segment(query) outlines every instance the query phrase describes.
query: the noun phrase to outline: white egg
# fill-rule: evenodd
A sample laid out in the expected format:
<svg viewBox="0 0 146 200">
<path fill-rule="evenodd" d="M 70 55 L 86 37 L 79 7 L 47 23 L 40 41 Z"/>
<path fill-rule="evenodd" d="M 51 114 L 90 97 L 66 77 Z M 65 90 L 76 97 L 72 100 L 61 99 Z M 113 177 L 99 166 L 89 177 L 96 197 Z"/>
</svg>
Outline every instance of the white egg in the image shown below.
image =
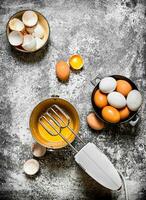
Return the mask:
<svg viewBox="0 0 146 200">
<path fill-rule="evenodd" d="M 131 91 L 130 91 L 127 97 L 127 104 L 128 108 L 132 111 L 134 111 L 139 110 L 137 109 L 141 106 L 142 102 L 142 96 L 138 90 L 133 90 Z"/>
<path fill-rule="evenodd" d="M 44 36 L 44 30 L 42 26 L 38 23 L 35 27 L 33 33 L 31 34 L 35 37 L 43 38 Z"/>
<path fill-rule="evenodd" d="M 112 93 L 108 94 L 107 99 L 109 104 L 114 107 L 120 109 L 126 106 L 126 99 L 125 98 L 121 93 L 117 92 L 110 92 Z"/>
<path fill-rule="evenodd" d="M 30 34 L 26 34 L 25 36 L 24 34 L 24 40 L 22 46 L 25 50 L 30 51 L 36 50 L 36 42 L 35 38 L 31 35 Z"/>
<path fill-rule="evenodd" d="M 109 93 L 115 90 L 117 83 L 115 79 L 111 77 L 106 77 L 102 79 L 99 84 L 99 89 L 104 93 Z"/>
</svg>

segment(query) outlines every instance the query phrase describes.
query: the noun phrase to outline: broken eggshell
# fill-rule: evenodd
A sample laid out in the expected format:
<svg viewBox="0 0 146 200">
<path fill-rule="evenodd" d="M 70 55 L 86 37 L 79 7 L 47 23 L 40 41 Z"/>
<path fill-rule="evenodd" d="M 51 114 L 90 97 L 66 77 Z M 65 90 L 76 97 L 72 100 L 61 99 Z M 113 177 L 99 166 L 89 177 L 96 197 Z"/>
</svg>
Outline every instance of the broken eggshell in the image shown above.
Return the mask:
<svg viewBox="0 0 146 200">
<path fill-rule="evenodd" d="M 36 25 L 32 27 L 27 27 L 25 28 L 28 33 L 31 34 L 34 32 L 34 28 L 36 27 Z"/>
<path fill-rule="evenodd" d="M 11 45 L 16 46 L 18 46 L 22 44 L 23 42 L 23 40 L 24 38 L 22 33 L 18 31 L 14 31 L 10 32 L 10 34 L 8 36 L 9 41 Z"/>
<path fill-rule="evenodd" d="M 6 29 L 7 38 L 11 46 L 12 45 L 18 51 L 23 52 L 30 53 L 35 52 L 43 47 L 47 42 L 50 35 L 50 29 L 49 24 L 46 18 L 40 13 L 36 11 L 27 10 L 23 10 L 14 14 L 9 20 L 7 24 Z M 32 50 L 30 47 L 28 51 L 28 48 L 24 45 L 22 48 L 23 40 L 22 43 L 18 45 L 19 44 L 12 44 L 12 42 L 10 43 L 9 39 L 9 35 L 11 32 L 12 31 L 9 25 L 9 22 L 14 18 L 22 21 L 22 22 L 21 22 L 24 26 L 24 30 L 21 31 L 21 32 L 24 38 L 24 35 L 31 34 L 31 36 L 34 30 L 34 29 L 38 23 L 39 23 L 43 30 L 43 44 L 42 46 L 42 42 L 40 39 L 39 41 L 37 40 L 38 45 L 36 46 L 39 46 Z M 24 24 L 25 19 L 25 15 L 28 15 L 28 13 L 32 14 L 32 13 L 36 16 L 37 20 L 33 24 L 33 26 L 26 26 L 26 23 Z M 41 35 L 39 32 L 39 37 L 42 37 L 42 32 L 41 30 Z M 23 17 L 23 22 L 22 20 L 22 15 Z M 36 41 L 34 42 L 35 44 L 36 42 Z"/>
<path fill-rule="evenodd" d="M 13 31 L 23 31 L 25 28 L 24 23 L 20 20 L 18 18 L 14 18 L 10 20 L 9 23 L 9 28 Z"/>
<path fill-rule="evenodd" d="M 38 23 L 34 28 L 34 29 L 32 33 L 33 36 L 35 37 L 39 37 L 41 40 L 44 36 L 44 30 L 42 26 Z"/>
<path fill-rule="evenodd" d="M 37 143 L 33 143 L 32 146 L 32 152 L 35 157 L 41 157 L 45 155 L 46 151 L 46 147 L 44 147 Z"/>
<path fill-rule="evenodd" d="M 22 16 L 22 20 L 25 25 L 29 27 L 31 27 L 37 24 L 38 20 L 38 18 L 37 14 L 33 11 L 25 11 L 23 15 Z"/>
<path fill-rule="evenodd" d="M 36 42 L 36 50 L 40 49 L 44 44 L 44 41 L 38 37 L 35 38 Z"/>
<path fill-rule="evenodd" d="M 22 46 L 25 50 L 29 51 L 33 51 L 36 50 L 36 42 L 35 38 L 31 35 L 30 34 L 26 34 L 25 36 L 24 34 L 24 40 Z"/>
<path fill-rule="evenodd" d="M 31 159 L 27 160 L 24 164 L 23 168 L 24 172 L 28 175 L 32 175 L 36 174 L 39 170 L 40 166 L 39 168 L 39 162 L 37 160 L 33 159 Z"/>
</svg>

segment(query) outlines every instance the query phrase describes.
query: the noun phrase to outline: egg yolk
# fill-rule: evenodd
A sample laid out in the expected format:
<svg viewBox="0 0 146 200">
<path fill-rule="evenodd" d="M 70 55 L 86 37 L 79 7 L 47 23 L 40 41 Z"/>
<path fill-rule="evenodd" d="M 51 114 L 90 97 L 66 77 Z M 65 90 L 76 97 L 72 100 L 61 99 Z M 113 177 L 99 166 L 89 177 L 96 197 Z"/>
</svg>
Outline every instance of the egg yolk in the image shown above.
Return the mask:
<svg viewBox="0 0 146 200">
<path fill-rule="evenodd" d="M 104 94 L 101 92 L 99 91 L 101 90 L 97 90 L 95 93 L 94 98 L 95 105 L 100 108 L 101 108 L 107 105 L 108 103 L 106 94 Z"/>
<path fill-rule="evenodd" d="M 115 108 L 111 106 L 105 106 L 102 110 L 102 115 L 103 119 L 107 121 L 107 122 L 114 123 L 118 123 L 120 120 L 120 115 L 119 111 Z"/>
<path fill-rule="evenodd" d="M 82 68 L 83 66 L 83 62 L 84 64 L 82 57 L 79 55 L 74 55 L 70 57 L 69 62 L 69 63 L 72 68 L 77 70 Z"/>
<path fill-rule="evenodd" d="M 118 91 L 119 92 L 125 96 L 127 96 L 130 91 L 132 90 L 132 86 L 130 85 L 131 84 L 124 80 L 118 80 L 117 83 L 116 91 Z"/>
</svg>

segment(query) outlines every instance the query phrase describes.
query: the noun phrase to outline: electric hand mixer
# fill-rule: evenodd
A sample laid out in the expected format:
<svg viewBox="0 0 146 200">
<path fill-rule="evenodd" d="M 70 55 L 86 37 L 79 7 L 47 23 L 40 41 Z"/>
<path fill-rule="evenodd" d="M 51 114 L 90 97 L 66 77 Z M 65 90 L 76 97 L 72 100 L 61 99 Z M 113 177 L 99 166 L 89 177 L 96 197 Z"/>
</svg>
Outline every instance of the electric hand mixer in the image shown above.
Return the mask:
<svg viewBox="0 0 146 200">
<path fill-rule="evenodd" d="M 71 119 L 70 118 L 66 112 L 59 106 L 54 104 L 46 110 L 46 112 L 40 116 L 39 121 L 41 125 L 47 132 L 53 136 L 59 135 L 73 150 L 76 153 L 74 157 L 76 162 L 77 162 L 86 173 L 99 183 L 105 187 L 112 190 L 118 190 L 120 189 L 122 185 L 122 181 L 123 181 L 125 192 L 126 200 L 128 200 L 128 197 L 125 183 L 124 178 L 120 172 L 119 174 L 113 165 L 107 157 L 99 150 L 95 144 L 89 142 L 89 143 L 85 144 L 83 140 L 78 136 L 70 126 Z M 66 128 L 74 134 L 84 145 L 82 149 L 78 151 L 65 137 L 62 133 L 61 133 L 64 128 Z"/>
</svg>

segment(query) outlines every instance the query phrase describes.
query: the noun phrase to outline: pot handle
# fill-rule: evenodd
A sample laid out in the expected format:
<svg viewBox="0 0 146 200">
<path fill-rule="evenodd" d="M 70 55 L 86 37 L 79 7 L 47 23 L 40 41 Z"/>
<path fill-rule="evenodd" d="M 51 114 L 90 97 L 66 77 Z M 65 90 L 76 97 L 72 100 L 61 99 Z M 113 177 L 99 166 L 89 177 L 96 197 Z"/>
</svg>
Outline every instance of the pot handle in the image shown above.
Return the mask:
<svg viewBox="0 0 146 200">
<path fill-rule="evenodd" d="M 52 98 L 59 98 L 59 95 L 51 95 Z"/>
<path fill-rule="evenodd" d="M 97 76 L 90 82 L 95 86 L 99 83 L 99 82 L 101 79 L 101 78 Z"/>
<path fill-rule="evenodd" d="M 140 119 L 139 115 L 137 113 L 135 116 L 129 123 L 131 126 L 136 126 L 136 125 Z"/>
</svg>

